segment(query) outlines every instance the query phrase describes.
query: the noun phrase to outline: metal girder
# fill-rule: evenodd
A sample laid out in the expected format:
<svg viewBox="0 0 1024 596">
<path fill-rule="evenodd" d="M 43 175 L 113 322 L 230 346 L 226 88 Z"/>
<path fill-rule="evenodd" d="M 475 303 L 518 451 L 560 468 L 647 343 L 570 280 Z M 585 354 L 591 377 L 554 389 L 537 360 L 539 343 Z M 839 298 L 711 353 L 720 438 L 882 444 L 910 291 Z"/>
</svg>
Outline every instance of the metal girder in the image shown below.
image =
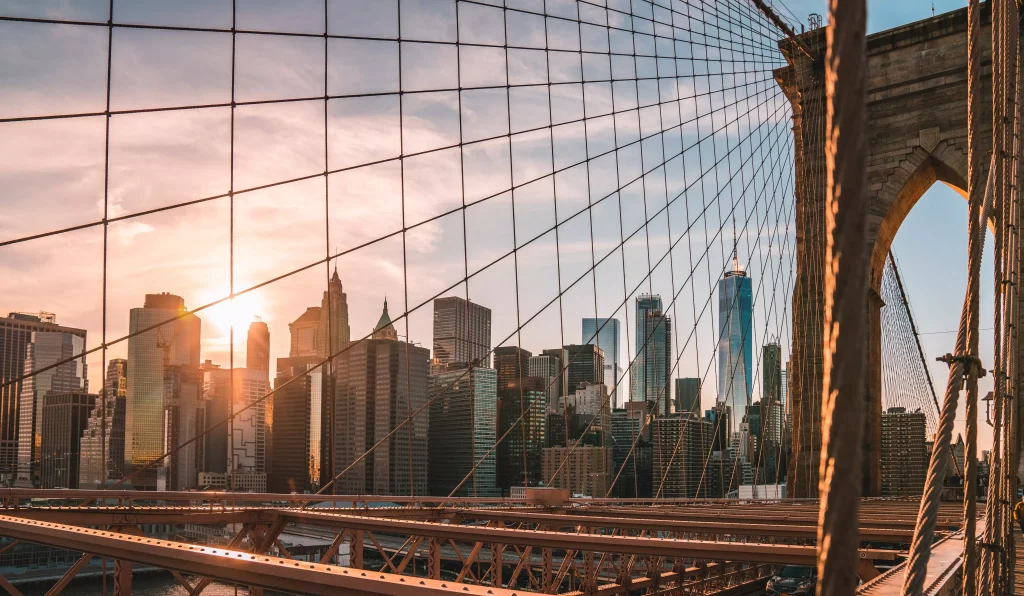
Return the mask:
<svg viewBox="0 0 1024 596">
<path fill-rule="evenodd" d="M 328 595 L 343 593 L 353 596 L 385 595 L 389 596 L 457 594 L 487 596 L 512 596 L 516 592 L 493 587 L 484 587 L 351 569 L 290 560 L 238 551 L 200 546 L 43 522 L 0 516 L 0 534 L 26 541 L 113 558 L 119 562 L 138 563 L 185 573 L 212 577 L 228 583 L 247 585 L 289 593 Z"/>
<path fill-rule="evenodd" d="M 276 511 L 269 509 L 219 510 L 211 510 L 204 508 L 189 511 L 178 508 L 135 508 L 131 509 L 97 508 L 21 508 L 3 513 L 23 519 L 30 519 L 68 525 L 85 526 L 104 526 L 166 524 L 188 524 L 207 525 L 261 523 L 272 523 L 277 516 Z"/>
<path fill-rule="evenodd" d="M 534 530 L 525 530 L 500 527 L 469 526 L 361 516 L 350 516 L 301 510 L 286 510 L 279 513 L 283 518 L 296 523 L 310 523 L 342 529 L 357 530 L 492 544 L 511 544 L 600 552 L 612 552 L 691 559 L 728 560 L 783 564 L 814 565 L 816 560 L 815 546 L 808 546 L 691 540 L 679 540 L 626 536 L 596 535 Z M 898 554 L 893 550 L 865 549 L 861 551 L 863 557 L 876 560 L 895 560 Z"/>
</svg>

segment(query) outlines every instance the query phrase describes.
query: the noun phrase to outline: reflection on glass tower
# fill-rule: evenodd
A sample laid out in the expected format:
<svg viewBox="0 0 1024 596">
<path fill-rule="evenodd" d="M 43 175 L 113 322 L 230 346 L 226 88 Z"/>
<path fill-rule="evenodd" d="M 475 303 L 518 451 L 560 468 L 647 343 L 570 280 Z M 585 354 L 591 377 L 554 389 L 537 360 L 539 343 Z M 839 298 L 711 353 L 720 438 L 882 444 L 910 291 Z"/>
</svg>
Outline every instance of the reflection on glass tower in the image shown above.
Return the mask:
<svg viewBox="0 0 1024 596">
<path fill-rule="evenodd" d="M 582 318 L 582 344 L 597 344 L 605 353 L 604 376 L 604 383 L 611 392 L 613 406 L 617 407 L 619 394 L 620 366 L 619 350 L 620 342 L 620 323 L 618 319 L 610 318 Z"/>
<path fill-rule="evenodd" d="M 751 281 L 734 256 L 733 270 L 726 273 L 718 285 L 719 307 L 719 343 L 718 347 L 719 383 L 719 402 L 728 406 L 733 414 L 729 431 L 733 433 L 739 432 L 742 415 L 751 403 L 752 383 L 752 302 Z"/>
<path fill-rule="evenodd" d="M 670 380 L 671 360 L 671 318 L 662 312 L 662 300 L 660 295 L 641 295 L 636 300 L 636 357 L 631 369 L 631 401 L 645 401 L 649 404 L 657 404 L 657 408 L 651 408 L 654 413 L 670 413 L 673 408 Z"/>
</svg>

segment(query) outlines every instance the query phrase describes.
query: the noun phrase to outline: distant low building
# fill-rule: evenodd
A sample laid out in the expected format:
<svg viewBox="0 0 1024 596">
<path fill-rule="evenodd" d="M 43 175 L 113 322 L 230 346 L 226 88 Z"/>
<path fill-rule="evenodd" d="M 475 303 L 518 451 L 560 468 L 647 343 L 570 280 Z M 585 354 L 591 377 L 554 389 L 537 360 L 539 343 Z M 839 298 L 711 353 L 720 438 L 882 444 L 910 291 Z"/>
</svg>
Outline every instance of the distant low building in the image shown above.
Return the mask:
<svg viewBox="0 0 1024 596">
<path fill-rule="evenodd" d="M 606 498 L 611 475 L 611 454 L 607 448 L 574 444 L 569 446 L 545 448 L 542 455 L 543 478 L 550 481 L 547 486 L 554 488 L 568 489 L 572 494 L 598 498 Z"/>
<path fill-rule="evenodd" d="M 882 414 L 881 425 L 881 451 L 882 497 L 907 497 L 920 496 L 923 492 L 929 457 L 925 447 L 926 431 L 926 418 L 923 412 L 908 412 L 902 407 L 892 407 Z"/>
</svg>

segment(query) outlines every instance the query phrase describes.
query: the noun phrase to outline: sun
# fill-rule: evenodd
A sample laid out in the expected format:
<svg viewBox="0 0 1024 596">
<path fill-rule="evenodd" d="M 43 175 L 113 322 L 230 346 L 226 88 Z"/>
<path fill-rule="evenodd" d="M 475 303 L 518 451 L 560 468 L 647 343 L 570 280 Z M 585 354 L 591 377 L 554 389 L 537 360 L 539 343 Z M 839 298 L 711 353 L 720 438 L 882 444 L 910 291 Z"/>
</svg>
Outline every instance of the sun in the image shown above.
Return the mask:
<svg viewBox="0 0 1024 596">
<path fill-rule="evenodd" d="M 236 337 L 240 334 L 245 334 L 248 327 L 265 309 L 265 304 L 262 297 L 253 292 L 237 296 L 233 299 L 225 301 L 206 310 L 203 319 L 211 324 L 226 337 L 233 325 Z"/>
</svg>

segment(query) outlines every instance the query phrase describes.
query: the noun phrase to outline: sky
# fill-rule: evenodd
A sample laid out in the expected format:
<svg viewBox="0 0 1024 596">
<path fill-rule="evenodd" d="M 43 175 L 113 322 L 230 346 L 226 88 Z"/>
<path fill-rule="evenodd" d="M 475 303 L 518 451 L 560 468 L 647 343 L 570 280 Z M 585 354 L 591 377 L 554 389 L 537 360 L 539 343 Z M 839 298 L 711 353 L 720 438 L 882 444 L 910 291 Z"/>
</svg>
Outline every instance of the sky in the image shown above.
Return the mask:
<svg viewBox="0 0 1024 596">
<path fill-rule="evenodd" d="M 734 242 L 739 262 L 753 277 L 755 346 L 777 337 L 788 355 L 789 288 L 792 258 L 792 180 L 788 106 L 769 75 L 773 58 L 748 47 L 742 72 L 725 79 L 690 78 L 671 91 L 631 79 L 662 76 L 664 65 L 642 59 L 584 60 L 575 52 L 545 52 L 544 20 L 510 10 L 507 27 L 498 8 L 461 3 L 457 17 L 452 0 L 403 0 L 401 15 L 389 1 L 330 0 L 327 15 L 329 33 L 373 39 L 331 39 L 325 56 L 322 38 L 241 34 L 236 37 L 234 97 L 239 102 L 324 96 L 325 63 L 329 101 L 325 115 L 323 100 L 239 106 L 231 117 L 231 35 L 222 33 L 116 28 L 111 59 L 111 110 L 215 104 L 205 109 L 119 114 L 110 119 L 109 181 L 104 199 L 104 116 L 0 123 L 0 242 L 116 216 L 105 232 L 101 225 L 0 247 L 0 311 L 53 311 L 61 324 L 88 328 L 90 348 L 126 335 L 129 309 L 141 306 L 145 293 L 173 292 L 192 309 L 269 280 L 275 281 L 203 312 L 203 358 L 228 367 L 234 326 L 234 366 L 244 366 L 245 327 L 257 315 L 271 327 L 271 359 L 288 355 L 288 323 L 319 302 L 330 268 L 337 267 L 347 293 L 353 339 L 370 334 L 386 298 L 392 318 L 415 308 L 395 325 L 400 335 L 430 347 L 433 295 L 461 295 L 493 309 L 493 345 L 519 344 L 533 351 L 581 341 L 581 318 L 614 316 L 623 322 L 622 354 L 634 354 L 633 298 L 642 292 L 662 293 L 674 320 L 678 375 L 704 378 L 703 407 L 712 405 L 717 391 L 715 283 L 730 265 Z M 107 94 L 107 28 L 0 22 L 0 118 L 104 111 Z M 911 212 L 893 243 L 927 352 L 933 357 L 951 350 L 966 275 L 966 204 L 956 192 L 937 184 Z M 230 28 L 231 1 L 115 1 L 117 22 Z M 238 0 L 238 29 L 322 33 L 323 2 Z M 548 18 L 548 47 L 645 52 L 645 39 Z M 107 0 L 0 1 L 0 14 L 105 22 Z M 928 16 L 931 3 L 871 1 L 868 8 L 871 33 Z M 506 101 L 504 86 L 507 59 L 498 44 L 535 48 L 508 51 L 507 68 L 512 85 L 565 80 L 565 85 L 515 87 Z M 793 14 L 825 13 L 824 2 L 788 1 Z M 549 14 L 576 15 L 573 1 L 547 0 Z M 99 388 L 103 366 L 99 351 L 89 359 L 92 388 Z M 990 259 L 983 277 L 983 305 L 992 303 Z M 661 111 L 651 103 L 676 97 L 693 97 Z M 125 356 L 127 341 L 111 345 L 107 358 Z M 510 0 L 508 5 L 533 11 L 539 0 Z M 945 366 L 932 362 L 932 377 L 944 384 Z M 936 2 L 936 13 L 954 9 L 963 3 Z M 205 197 L 185 207 L 134 215 Z M 328 168 L 334 172 L 324 181 L 325 121 Z M 982 446 L 991 442 L 987 426 L 981 426 Z M 620 82 L 573 84 L 580 78 Z M 466 46 L 435 44 L 459 38 Z M 612 25 L 629 27 L 619 14 Z"/>
</svg>

